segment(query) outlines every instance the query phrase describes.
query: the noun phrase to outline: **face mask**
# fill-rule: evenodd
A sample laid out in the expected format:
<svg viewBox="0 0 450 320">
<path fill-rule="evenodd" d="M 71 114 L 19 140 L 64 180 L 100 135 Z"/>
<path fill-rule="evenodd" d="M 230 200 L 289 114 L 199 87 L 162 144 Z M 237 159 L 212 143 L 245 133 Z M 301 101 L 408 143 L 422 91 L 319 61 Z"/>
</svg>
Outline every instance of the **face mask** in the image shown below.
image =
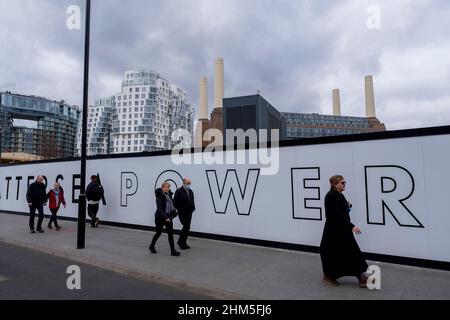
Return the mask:
<svg viewBox="0 0 450 320">
<path fill-rule="evenodd" d="M 188 190 L 192 187 L 190 185 L 186 185 L 183 187 L 187 190 Z"/>
</svg>

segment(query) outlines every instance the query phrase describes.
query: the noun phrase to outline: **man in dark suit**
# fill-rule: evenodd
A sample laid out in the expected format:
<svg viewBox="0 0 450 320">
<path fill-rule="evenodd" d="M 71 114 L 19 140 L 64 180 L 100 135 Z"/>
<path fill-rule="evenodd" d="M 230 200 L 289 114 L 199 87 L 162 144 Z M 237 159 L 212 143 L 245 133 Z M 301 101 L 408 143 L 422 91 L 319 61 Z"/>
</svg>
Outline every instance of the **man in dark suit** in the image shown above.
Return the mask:
<svg viewBox="0 0 450 320">
<path fill-rule="evenodd" d="M 183 178 L 183 186 L 176 191 L 174 197 L 174 205 L 177 210 L 180 221 L 183 226 L 178 242 L 179 247 L 183 250 L 190 249 L 190 247 L 187 243 L 187 239 L 189 235 L 190 227 L 192 218 L 192 214 L 195 210 L 194 192 L 191 189 L 191 180 L 188 178 Z"/>
</svg>

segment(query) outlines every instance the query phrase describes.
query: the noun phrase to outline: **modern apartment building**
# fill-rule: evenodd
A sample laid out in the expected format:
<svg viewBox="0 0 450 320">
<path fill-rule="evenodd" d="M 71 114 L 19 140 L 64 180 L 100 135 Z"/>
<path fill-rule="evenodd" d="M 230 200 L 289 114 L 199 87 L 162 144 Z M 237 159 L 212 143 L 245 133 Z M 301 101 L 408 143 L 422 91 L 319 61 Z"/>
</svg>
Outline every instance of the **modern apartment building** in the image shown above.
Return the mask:
<svg viewBox="0 0 450 320">
<path fill-rule="evenodd" d="M 0 93 L 1 152 L 5 154 L 20 153 L 31 155 L 36 155 L 43 159 L 67 158 L 74 156 L 77 125 L 80 115 L 79 107 L 69 105 L 63 101 L 54 101 L 40 97 L 17 94 L 7 91 Z"/>
<path fill-rule="evenodd" d="M 158 73 L 154 71 L 141 69 L 136 69 L 125 72 L 120 92 L 114 96 L 97 100 L 95 106 L 89 107 L 88 124 L 88 155 L 111 153 L 128 153 L 167 150 L 172 148 L 176 143 L 171 141 L 172 133 L 178 129 L 186 129 L 192 136 L 194 123 L 194 108 L 189 104 L 186 91 L 176 86 L 172 85 Z M 79 154 L 81 142 L 81 132 L 79 133 L 77 148 Z"/>
<path fill-rule="evenodd" d="M 112 123 L 112 116 L 115 109 L 115 96 L 105 98 L 97 99 L 94 106 L 89 106 L 87 130 L 87 155 L 108 154 L 110 151 Z M 78 126 L 77 143 L 76 147 L 77 155 L 81 155 L 81 118 Z"/>
</svg>

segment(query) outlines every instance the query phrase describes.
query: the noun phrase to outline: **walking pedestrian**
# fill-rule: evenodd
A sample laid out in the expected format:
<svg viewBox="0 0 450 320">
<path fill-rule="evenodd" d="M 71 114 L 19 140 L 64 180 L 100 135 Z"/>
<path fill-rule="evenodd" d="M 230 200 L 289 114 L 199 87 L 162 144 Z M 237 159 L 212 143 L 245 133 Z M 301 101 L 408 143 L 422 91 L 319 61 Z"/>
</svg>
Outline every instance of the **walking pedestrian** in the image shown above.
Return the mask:
<svg viewBox="0 0 450 320">
<path fill-rule="evenodd" d="M 96 175 L 91 175 L 91 181 L 87 187 L 85 192 L 87 200 L 88 206 L 88 214 L 91 219 L 91 227 L 97 228 L 100 222 L 99 218 L 97 216 L 99 209 L 99 205 L 102 198 L 103 198 L 104 192 L 103 186 L 99 183 Z"/>
<path fill-rule="evenodd" d="M 52 189 L 47 193 L 47 198 L 49 201 L 49 208 L 51 212 L 52 215 L 50 220 L 48 224 L 48 228 L 52 230 L 52 223 L 54 223 L 56 230 L 59 231 L 61 230 L 61 226 L 58 224 L 57 219 L 57 214 L 60 208 L 61 204 L 62 204 L 65 209 L 66 207 L 66 203 L 64 195 L 64 191 L 63 189 L 58 182 L 55 182 Z"/>
<path fill-rule="evenodd" d="M 164 182 L 161 187 L 155 191 L 156 200 L 156 204 L 157 208 L 155 214 L 155 218 L 156 232 L 149 247 L 150 253 L 156 254 L 157 252 L 155 248 L 156 243 L 160 236 L 165 226 L 167 233 L 172 256 L 178 256 L 181 254 L 175 250 L 174 244 L 173 229 L 173 220 L 177 215 L 177 211 L 174 206 L 173 201 L 173 194 L 170 188 L 170 183 Z"/>
<path fill-rule="evenodd" d="M 346 276 L 354 276 L 358 279 L 359 287 L 367 287 L 367 278 L 366 273 L 368 266 L 356 241 L 354 234 L 361 234 L 361 229 L 352 223 L 349 215 L 350 209 L 350 205 L 343 194 L 347 183 L 342 175 L 337 175 L 330 178 L 331 189 L 327 194 L 325 198 L 325 208 L 326 220 L 320 247 L 320 254 L 323 268 L 324 280 L 327 284 L 338 285 L 337 279 Z"/>
<path fill-rule="evenodd" d="M 43 206 L 46 204 L 47 200 L 46 187 L 44 183 L 44 177 L 40 174 L 32 184 L 28 187 L 26 197 L 30 211 L 29 227 L 31 233 L 44 233 L 44 230 L 42 229 L 42 225 L 44 218 Z M 38 220 L 36 232 L 34 228 L 35 220 L 36 209 L 38 212 Z"/>
<path fill-rule="evenodd" d="M 187 243 L 192 219 L 192 215 L 195 210 L 194 194 L 191 188 L 192 181 L 188 178 L 183 178 L 183 186 L 176 190 L 174 197 L 174 205 L 178 212 L 178 216 L 183 227 L 179 238 L 177 243 L 182 250 L 190 249 L 190 247 Z"/>
</svg>

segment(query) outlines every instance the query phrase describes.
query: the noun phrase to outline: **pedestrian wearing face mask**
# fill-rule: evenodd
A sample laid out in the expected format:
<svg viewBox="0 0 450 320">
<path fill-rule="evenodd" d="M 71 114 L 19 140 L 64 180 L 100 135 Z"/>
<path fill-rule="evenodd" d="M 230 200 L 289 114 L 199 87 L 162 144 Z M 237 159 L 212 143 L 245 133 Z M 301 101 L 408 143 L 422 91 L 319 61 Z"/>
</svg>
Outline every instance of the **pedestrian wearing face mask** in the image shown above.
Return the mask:
<svg viewBox="0 0 450 320">
<path fill-rule="evenodd" d="M 190 249 L 190 247 L 187 243 L 187 241 L 189 234 L 193 212 L 195 211 L 195 207 L 194 194 L 191 188 L 191 180 L 188 178 L 183 178 L 183 186 L 176 191 L 174 197 L 174 205 L 177 210 L 180 221 L 183 226 L 180 236 L 177 243 L 182 250 Z"/>
</svg>

